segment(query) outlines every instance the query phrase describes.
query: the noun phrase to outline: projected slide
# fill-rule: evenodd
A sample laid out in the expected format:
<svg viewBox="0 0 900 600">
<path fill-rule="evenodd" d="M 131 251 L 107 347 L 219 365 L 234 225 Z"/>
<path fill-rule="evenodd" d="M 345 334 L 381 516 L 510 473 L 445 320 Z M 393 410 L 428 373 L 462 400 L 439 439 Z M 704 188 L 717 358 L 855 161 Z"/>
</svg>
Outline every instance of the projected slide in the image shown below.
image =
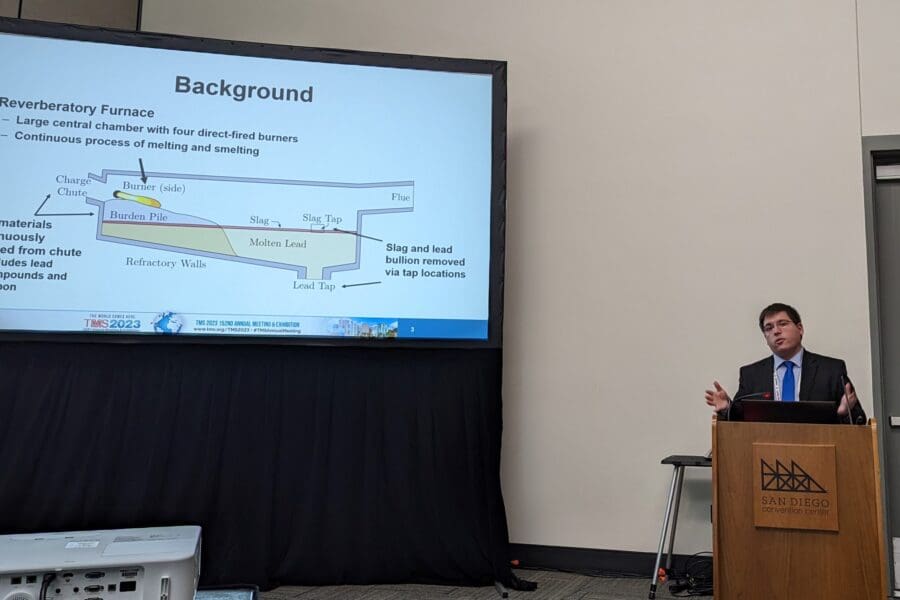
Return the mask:
<svg viewBox="0 0 900 600">
<path fill-rule="evenodd" d="M 484 74 L 336 64 L 170 50 L 0 33 L 0 120 L 0 180 L 5 201 L 0 206 L 0 330 L 14 331 L 304 337 L 351 337 L 485 340 L 488 336 L 491 245 L 492 77 Z"/>
</svg>

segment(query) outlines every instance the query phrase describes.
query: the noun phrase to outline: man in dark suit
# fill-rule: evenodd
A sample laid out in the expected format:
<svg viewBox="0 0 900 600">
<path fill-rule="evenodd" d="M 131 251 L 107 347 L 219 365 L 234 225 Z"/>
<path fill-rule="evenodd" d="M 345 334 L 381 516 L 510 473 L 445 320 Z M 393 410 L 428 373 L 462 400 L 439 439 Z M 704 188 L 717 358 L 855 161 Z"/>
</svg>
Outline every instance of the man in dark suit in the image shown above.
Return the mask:
<svg viewBox="0 0 900 600">
<path fill-rule="evenodd" d="M 739 387 L 735 398 L 741 398 L 751 394 L 763 396 L 784 402 L 810 400 L 835 402 L 837 414 L 845 418 L 850 410 L 852 422 L 865 422 L 865 413 L 859 403 L 854 389 L 848 378 L 844 361 L 810 352 L 802 347 L 803 326 L 798 312 L 790 305 L 775 303 L 764 308 L 759 317 L 759 326 L 773 355 L 751 364 L 741 367 Z M 725 419 L 732 399 L 716 380 L 713 390 L 705 390 L 706 403 L 717 411 Z"/>
</svg>

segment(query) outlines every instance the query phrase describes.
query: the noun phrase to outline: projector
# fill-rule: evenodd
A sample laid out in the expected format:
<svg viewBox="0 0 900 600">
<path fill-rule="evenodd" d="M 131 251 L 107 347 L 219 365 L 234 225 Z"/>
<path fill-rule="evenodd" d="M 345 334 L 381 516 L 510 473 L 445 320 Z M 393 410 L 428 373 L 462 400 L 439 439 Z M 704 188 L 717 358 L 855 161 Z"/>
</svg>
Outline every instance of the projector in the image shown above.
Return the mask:
<svg viewBox="0 0 900 600">
<path fill-rule="evenodd" d="M 0 536 L 0 600 L 192 600 L 196 591 L 200 568 L 200 527 L 194 526 L 169 527 L 12 535 Z"/>
</svg>

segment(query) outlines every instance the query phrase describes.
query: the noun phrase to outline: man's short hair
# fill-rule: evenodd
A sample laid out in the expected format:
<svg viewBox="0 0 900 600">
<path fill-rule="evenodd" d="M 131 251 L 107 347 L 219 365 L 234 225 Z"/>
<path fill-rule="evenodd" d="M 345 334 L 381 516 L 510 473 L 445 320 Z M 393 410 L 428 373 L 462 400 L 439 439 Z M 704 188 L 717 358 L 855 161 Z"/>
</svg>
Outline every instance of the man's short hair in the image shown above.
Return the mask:
<svg viewBox="0 0 900 600">
<path fill-rule="evenodd" d="M 759 326 L 761 331 L 764 331 L 763 324 L 766 317 L 776 314 L 780 312 L 785 312 L 793 323 L 798 325 L 801 324 L 801 318 L 798 311 L 792 306 L 782 303 L 772 303 L 761 311 L 759 318 Z"/>
</svg>

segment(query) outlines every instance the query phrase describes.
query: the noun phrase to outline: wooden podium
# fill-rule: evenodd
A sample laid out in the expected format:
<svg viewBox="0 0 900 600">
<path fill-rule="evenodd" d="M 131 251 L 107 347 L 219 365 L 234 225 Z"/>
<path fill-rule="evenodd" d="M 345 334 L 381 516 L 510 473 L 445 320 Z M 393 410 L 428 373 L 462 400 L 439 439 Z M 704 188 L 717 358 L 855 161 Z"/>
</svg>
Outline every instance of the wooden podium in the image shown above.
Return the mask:
<svg viewBox="0 0 900 600">
<path fill-rule="evenodd" d="M 864 426 L 734 422 L 718 421 L 714 418 L 712 430 L 714 591 L 715 600 L 882 600 L 888 597 L 883 515 L 875 420 Z"/>
</svg>

